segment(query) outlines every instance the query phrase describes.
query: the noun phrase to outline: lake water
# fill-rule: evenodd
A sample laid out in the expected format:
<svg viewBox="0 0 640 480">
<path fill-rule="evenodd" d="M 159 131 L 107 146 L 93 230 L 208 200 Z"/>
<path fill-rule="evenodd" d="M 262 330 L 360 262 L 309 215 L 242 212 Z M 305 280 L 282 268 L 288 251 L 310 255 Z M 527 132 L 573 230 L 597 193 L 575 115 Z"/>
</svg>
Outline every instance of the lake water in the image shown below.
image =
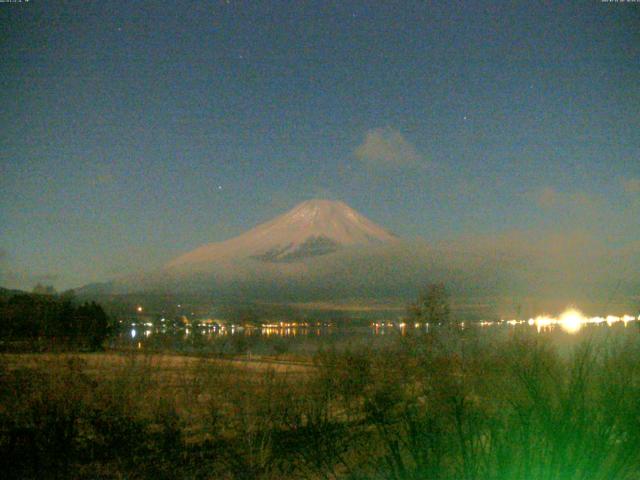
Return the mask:
<svg viewBox="0 0 640 480">
<path fill-rule="evenodd" d="M 402 337 L 419 336 L 437 327 L 424 324 L 412 324 L 385 322 L 372 323 L 368 326 L 338 326 L 327 323 L 299 324 L 285 322 L 256 328 L 234 326 L 208 325 L 178 328 L 140 324 L 124 329 L 114 346 L 154 350 L 172 350 L 218 354 L 232 354 L 251 353 L 265 355 L 292 353 L 309 353 L 324 348 L 354 348 L 363 347 L 376 348 Z M 560 318 L 542 317 L 536 319 L 460 324 L 465 334 L 491 338 L 524 335 L 542 336 L 563 347 L 574 345 L 587 340 L 601 340 L 611 338 L 640 337 L 640 321 L 635 317 L 606 317 L 581 318 L 567 317 L 562 322 Z"/>
</svg>

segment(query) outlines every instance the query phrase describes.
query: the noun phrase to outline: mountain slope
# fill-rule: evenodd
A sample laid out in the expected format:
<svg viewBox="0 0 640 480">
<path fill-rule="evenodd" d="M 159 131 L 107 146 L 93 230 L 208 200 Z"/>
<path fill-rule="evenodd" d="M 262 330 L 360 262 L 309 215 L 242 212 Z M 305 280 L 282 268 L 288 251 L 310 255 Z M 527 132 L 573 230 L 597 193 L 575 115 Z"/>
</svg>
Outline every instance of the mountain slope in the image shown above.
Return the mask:
<svg viewBox="0 0 640 480">
<path fill-rule="evenodd" d="M 173 260 L 165 266 L 169 269 L 181 269 L 219 261 L 250 258 L 265 262 L 295 262 L 306 258 L 329 254 L 345 247 L 357 245 L 372 245 L 395 241 L 397 237 L 383 229 L 342 202 L 325 200 L 309 200 L 298 205 L 291 210 L 236 237 L 225 241 L 202 246 Z"/>
<path fill-rule="evenodd" d="M 513 312 L 516 305 L 532 304 L 531 312 L 552 311 L 559 305 L 563 308 L 570 304 L 583 306 L 599 302 L 609 305 L 613 297 L 637 298 L 638 244 L 629 245 L 629 249 L 617 252 L 586 243 L 582 236 L 542 235 L 537 232 L 508 232 L 488 237 L 472 236 L 430 244 L 422 240 L 402 240 L 364 217 L 343 203 L 323 200 L 310 200 L 275 218 L 229 240 L 202 246 L 173 260 L 161 268 L 129 275 L 101 284 L 89 285 L 77 291 L 88 296 L 140 293 L 158 295 L 199 295 L 211 300 L 224 298 L 240 301 L 290 302 L 363 298 L 414 298 L 420 287 L 431 282 L 444 282 L 458 298 L 472 298 L 484 307 Z"/>
</svg>

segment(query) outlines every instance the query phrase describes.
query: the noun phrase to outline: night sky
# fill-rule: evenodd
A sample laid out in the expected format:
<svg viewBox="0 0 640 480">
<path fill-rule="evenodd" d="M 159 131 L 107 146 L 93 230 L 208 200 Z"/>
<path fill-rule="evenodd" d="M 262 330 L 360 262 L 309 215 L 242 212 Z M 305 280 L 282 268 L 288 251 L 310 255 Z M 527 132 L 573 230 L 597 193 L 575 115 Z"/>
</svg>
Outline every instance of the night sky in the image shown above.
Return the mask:
<svg viewBox="0 0 640 480">
<path fill-rule="evenodd" d="M 640 248 L 640 3 L 561 2 L 188 1 L 141 2 L 34 0 L 0 4 L 0 286 L 30 288 L 38 281 L 63 289 L 155 267 L 201 244 L 229 238 L 310 198 L 340 199 L 397 235 L 435 243 L 453 239 L 503 239 L 550 235 L 556 238 L 588 238 L 614 249 Z"/>
</svg>

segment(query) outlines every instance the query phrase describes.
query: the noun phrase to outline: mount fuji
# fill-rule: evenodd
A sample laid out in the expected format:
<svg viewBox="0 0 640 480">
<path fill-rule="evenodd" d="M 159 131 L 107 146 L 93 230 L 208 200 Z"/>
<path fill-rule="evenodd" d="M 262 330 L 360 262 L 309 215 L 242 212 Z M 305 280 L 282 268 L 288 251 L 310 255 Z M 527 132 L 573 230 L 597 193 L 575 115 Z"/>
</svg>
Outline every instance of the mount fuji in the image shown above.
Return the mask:
<svg viewBox="0 0 640 480">
<path fill-rule="evenodd" d="M 288 263 L 302 261 L 311 257 L 331 254 L 344 247 L 377 245 L 385 243 L 398 241 L 397 237 L 371 221 L 340 201 L 318 200 L 308 200 L 272 220 L 259 225 L 236 237 L 222 242 L 204 245 L 173 260 L 166 265 L 167 270 L 182 270 L 213 263 L 235 259 L 252 259 L 259 262 Z"/>
<path fill-rule="evenodd" d="M 228 240 L 202 245 L 169 261 L 162 268 L 122 277 L 106 283 L 88 285 L 77 292 L 90 295 L 146 293 L 157 294 L 192 294 L 250 299 L 255 298 L 290 301 L 395 294 L 387 289 L 388 284 L 396 291 L 400 286 L 415 283 L 413 264 L 427 265 L 416 251 L 400 238 L 362 215 L 341 201 L 315 199 L 302 202 L 289 211 Z"/>
<path fill-rule="evenodd" d="M 530 236 L 511 236 L 501 241 L 476 237 L 432 245 L 421 239 L 402 239 L 362 215 L 343 202 L 313 199 L 300 203 L 292 209 L 233 238 L 200 246 L 169 261 L 161 268 L 121 277 L 105 283 L 88 285 L 77 290 L 78 294 L 91 298 L 126 295 L 178 296 L 191 295 L 213 301 L 294 303 L 301 302 L 382 299 L 411 300 L 422 286 L 431 282 L 445 282 L 453 294 L 471 304 L 493 309 L 505 303 L 513 311 L 512 305 L 531 303 L 537 308 L 549 299 L 579 301 L 582 306 L 592 298 L 596 298 L 604 278 L 597 284 L 588 280 L 594 276 L 576 266 L 586 263 L 570 242 L 566 248 L 555 251 L 561 243 L 551 238 L 537 242 Z M 587 262 L 593 270 L 607 271 L 604 260 Z"/>
</svg>

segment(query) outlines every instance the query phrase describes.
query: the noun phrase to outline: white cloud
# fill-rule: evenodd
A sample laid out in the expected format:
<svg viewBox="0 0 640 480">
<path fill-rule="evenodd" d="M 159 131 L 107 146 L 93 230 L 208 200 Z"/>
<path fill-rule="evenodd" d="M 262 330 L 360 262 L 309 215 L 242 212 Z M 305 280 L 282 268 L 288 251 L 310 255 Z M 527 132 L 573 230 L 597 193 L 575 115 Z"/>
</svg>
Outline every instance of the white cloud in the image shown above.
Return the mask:
<svg viewBox="0 0 640 480">
<path fill-rule="evenodd" d="M 402 133 L 395 129 L 390 127 L 369 130 L 366 134 L 363 143 L 355 149 L 354 154 L 360 161 L 373 165 L 385 167 L 416 165 L 423 160 L 411 143 L 406 140 Z"/>
</svg>

